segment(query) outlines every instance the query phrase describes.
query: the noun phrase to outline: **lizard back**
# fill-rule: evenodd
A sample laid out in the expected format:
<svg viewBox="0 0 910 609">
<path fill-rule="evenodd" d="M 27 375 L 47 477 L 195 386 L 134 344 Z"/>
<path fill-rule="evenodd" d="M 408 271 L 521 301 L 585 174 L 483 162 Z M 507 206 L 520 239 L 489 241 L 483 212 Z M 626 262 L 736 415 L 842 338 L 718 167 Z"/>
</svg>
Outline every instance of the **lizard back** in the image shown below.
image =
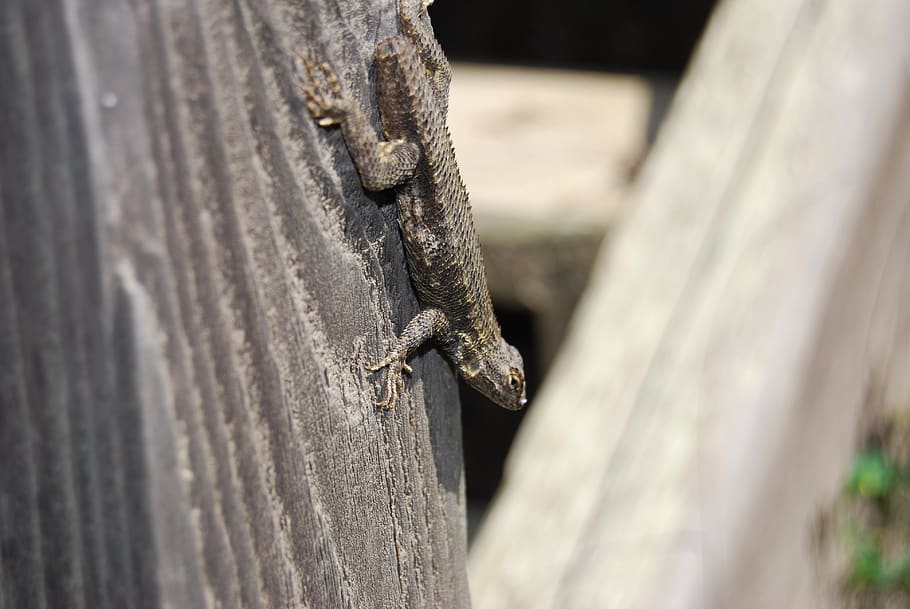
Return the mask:
<svg viewBox="0 0 910 609">
<path fill-rule="evenodd" d="M 446 100 L 438 100 L 416 51 L 407 39 L 395 36 L 380 41 L 376 53 L 378 102 L 384 134 L 391 140 L 399 139 L 417 144 L 420 154 L 413 178 L 396 188 L 399 221 L 413 284 L 423 306 L 440 308 L 449 320 L 449 336 L 442 339 L 480 343 L 460 345 L 471 350 L 493 349 L 501 339 L 501 333 L 494 314 L 485 275 L 480 243 L 474 225 L 468 194 L 459 172 L 446 122 Z"/>
<path fill-rule="evenodd" d="M 377 138 L 364 110 L 345 94 L 332 68 L 299 55 L 309 81 L 300 86 L 311 114 L 324 127 L 339 125 L 365 189 L 371 190 L 395 189 L 399 222 L 411 279 L 421 303 L 421 310 L 408 322 L 380 361 L 365 367 L 372 372 L 387 368 L 386 397 L 377 404 L 382 408 L 393 408 L 404 391 L 403 373 L 411 371 L 406 359 L 432 337 L 469 385 L 494 402 L 513 411 L 527 404 L 522 355 L 503 339 L 492 308 L 479 243 L 466 190 L 460 176 L 446 122 L 450 74 L 448 63 L 432 32 L 423 0 L 399 0 L 399 16 L 403 34 L 382 40 L 376 49 L 377 99 L 385 138 Z"/>
</svg>

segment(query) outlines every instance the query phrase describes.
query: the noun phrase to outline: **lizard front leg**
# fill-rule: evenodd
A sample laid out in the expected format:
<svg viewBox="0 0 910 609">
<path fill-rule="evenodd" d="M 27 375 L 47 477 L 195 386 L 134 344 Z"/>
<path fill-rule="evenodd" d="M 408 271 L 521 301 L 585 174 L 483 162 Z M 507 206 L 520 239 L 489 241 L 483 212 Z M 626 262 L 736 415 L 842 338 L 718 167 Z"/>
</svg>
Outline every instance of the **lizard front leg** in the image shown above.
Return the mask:
<svg viewBox="0 0 910 609">
<path fill-rule="evenodd" d="M 318 64 L 297 52 L 305 70 L 308 81 L 298 85 L 306 100 L 308 110 L 321 126 L 340 126 L 346 145 L 356 166 L 363 185 L 367 190 L 377 191 L 391 188 L 404 182 L 412 177 L 420 155 L 418 147 L 412 143 L 397 139 L 387 141 L 381 140 L 371 125 L 365 113 L 342 89 L 331 67 L 324 63 Z"/>
<path fill-rule="evenodd" d="M 412 372 L 411 368 L 406 362 L 407 358 L 424 343 L 431 338 L 445 334 L 448 330 L 449 325 L 445 314 L 439 309 L 431 308 L 420 311 L 406 326 L 401 335 L 396 340 L 386 356 L 381 361 L 374 365 L 365 367 L 368 371 L 375 372 L 383 368 L 388 368 L 386 380 L 386 397 L 376 405 L 381 408 L 388 410 L 393 409 L 403 391 L 403 372 Z"/>
</svg>

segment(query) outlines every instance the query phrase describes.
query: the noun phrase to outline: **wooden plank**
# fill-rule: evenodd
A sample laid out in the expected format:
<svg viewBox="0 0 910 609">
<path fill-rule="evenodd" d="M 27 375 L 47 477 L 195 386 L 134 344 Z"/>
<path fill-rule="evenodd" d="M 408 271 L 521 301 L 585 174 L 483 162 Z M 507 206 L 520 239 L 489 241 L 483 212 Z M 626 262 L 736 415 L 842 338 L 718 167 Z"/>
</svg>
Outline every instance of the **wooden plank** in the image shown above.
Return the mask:
<svg viewBox="0 0 910 609">
<path fill-rule="evenodd" d="M 370 64 L 374 41 L 397 30 L 394 1 L 323 1 L 91 3 L 10 1 L 0 9 L 0 202 L 0 607 L 467 607 L 463 484 L 459 414 L 454 374 L 434 350 L 416 356 L 405 402 L 390 414 L 374 408 L 382 383 L 364 370 L 416 309 L 389 194 L 366 196 L 339 134 L 316 127 L 296 91 L 291 49 L 309 52 L 334 64 L 357 99 L 370 106 Z"/>
<path fill-rule="evenodd" d="M 756 0 L 731 1 L 721 4 L 630 203 L 631 215 L 602 254 L 568 342 L 519 437 L 508 466 L 506 486 L 473 545 L 470 570 L 476 606 L 492 608 L 832 606 L 814 572 L 811 529 L 820 508 L 836 497 L 857 439 L 858 422 L 871 387 L 890 404 L 910 403 L 906 377 L 910 340 L 910 231 L 907 126 L 910 122 L 909 4 L 896 0 L 878 4 L 874 12 L 861 2 L 819 3 L 799 0 L 770 4 Z"/>
<path fill-rule="evenodd" d="M 504 66 L 455 64 L 448 123 L 458 151 L 460 169 L 470 189 L 477 228 L 483 245 L 488 283 L 496 306 L 527 312 L 534 317 L 535 360 L 543 369 L 549 366 L 565 336 L 568 321 L 585 287 L 602 239 L 626 202 L 633 179 L 649 146 L 649 129 L 666 106 L 671 88 L 669 81 L 615 74 Z"/>
<path fill-rule="evenodd" d="M 651 112 L 668 96 L 672 85 L 665 81 L 626 75 L 561 70 L 466 64 L 454 64 L 449 123 L 466 183 L 470 185 L 479 231 L 488 228 L 490 236 L 521 238 L 526 231 L 604 232 L 626 198 L 632 178 L 647 150 Z"/>
</svg>

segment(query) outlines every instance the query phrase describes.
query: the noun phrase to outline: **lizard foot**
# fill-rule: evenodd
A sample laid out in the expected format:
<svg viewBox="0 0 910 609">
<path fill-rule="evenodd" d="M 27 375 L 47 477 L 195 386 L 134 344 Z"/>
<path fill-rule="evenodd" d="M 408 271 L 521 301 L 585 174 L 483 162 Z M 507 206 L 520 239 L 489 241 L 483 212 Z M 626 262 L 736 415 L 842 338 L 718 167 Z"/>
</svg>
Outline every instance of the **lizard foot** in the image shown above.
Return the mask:
<svg viewBox="0 0 910 609">
<path fill-rule="evenodd" d="M 307 77 L 307 82 L 297 84 L 298 88 L 304 96 L 309 111 L 321 126 L 328 126 L 340 124 L 349 111 L 350 102 L 344 93 L 334 72 L 330 66 L 324 63 L 316 63 L 304 55 L 295 51 L 305 70 Z"/>
<path fill-rule="evenodd" d="M 370 372 L 376 372 L 383 368 L 388 368 L 386 379 L 386 397 L 381 401 L 375 405 L 384 410 L 390 410 L 394 409 L 400 396 L 402 395 L 404 386 L 403 375 L 404 372 L 411 373 L 412 369 L 405 361 L 406 354 L 393 350 L 382 360 L 374 365 L 364 367 Z"/>
</svg>

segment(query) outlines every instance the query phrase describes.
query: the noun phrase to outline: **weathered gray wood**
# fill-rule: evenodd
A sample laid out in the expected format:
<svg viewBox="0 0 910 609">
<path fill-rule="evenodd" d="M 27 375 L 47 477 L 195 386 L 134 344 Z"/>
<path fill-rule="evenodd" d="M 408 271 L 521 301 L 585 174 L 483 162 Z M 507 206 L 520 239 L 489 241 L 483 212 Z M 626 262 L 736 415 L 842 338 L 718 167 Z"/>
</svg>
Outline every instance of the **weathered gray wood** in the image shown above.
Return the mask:
<svg viewBox="0 0 910 609">
<path fill-rule="evenodd" d="M 339 133 L 318 128 L 302 106 L 290 53 L 295 48 L 332 62 L 358 99 L 370 104 L 369 68 L 374 42 L 398 28 L 393 0 L 351 2 L 270 0 L 159 2 L 10 0 L 0 7 L 0 503 L 0 608 L 38 607 L 466 607 L 467 599 L 460 427 L 455 377 L 435 350 L 417 356 L 406 402 L 389 414 L 375 409 L 381 383 L 363 369 L 416 310 L 389 195 L 365 196 Z"/>
<path fill-rule="evenodd" d="M 829 580 L 817 575 L 813 554 L 813 523 L 840 491 L 870 394 L 891 406 L 910 404 L 910 171 L 910 35 L 910 5 L 902 0 L 878 2 L 874 11 L 858 0 L 836 2 L 732 0 L 721 5 L 629 205 L 631 214 L 604 251 L 566 346 L 521 431 L 506 471 L 506 485 L 472 547 L 470 576 L 479 609 L 604 607 L 705 608 L 831 607 Z"/>
</svg>

